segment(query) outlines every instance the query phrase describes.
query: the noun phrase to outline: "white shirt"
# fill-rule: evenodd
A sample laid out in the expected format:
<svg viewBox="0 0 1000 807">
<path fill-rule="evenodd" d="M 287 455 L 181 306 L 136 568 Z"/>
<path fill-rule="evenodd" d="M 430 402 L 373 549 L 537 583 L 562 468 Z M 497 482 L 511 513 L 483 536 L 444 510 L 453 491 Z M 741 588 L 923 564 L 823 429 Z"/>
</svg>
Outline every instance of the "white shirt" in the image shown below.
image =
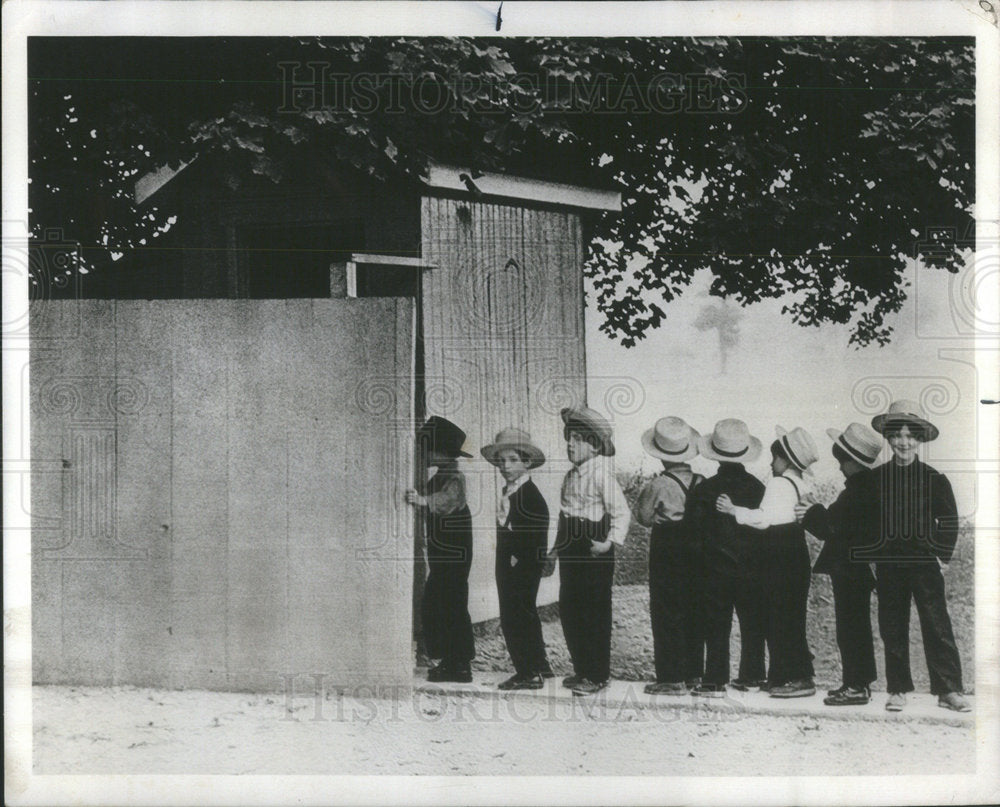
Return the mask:
<svg viewBox="0 0 1000 807">
<path fill-rule="evenodd" d="M 497 510 L 497 524 L 502 527 L 506 526 L 510 513 L 510 497 L 522 486 L 530 479 L 530 475 L 526 473 L 513 482 L 503 486 L 498 499 Z"/>
<path fill-rule="evenodd" d="M 755 509 L 735 506 L 734 513 L 737 522 L 755 529 L 763 530 L 770 526 L 792 523 L 796 521 L 794 507 L 800 500 L 800 494 L 805 494 L 805 484 L 802 478 L 790 470 L 769 480 L 759 507 Z"/>
<path fill-rule="evenodd" d="M 597 522 L 607 513 L 610 523 L 608 539 L 619 545 L 624 545 L 631 515 L 626 499 L 614 476 L 613 464 L 608 457 L 598 455 L 574 467 L 565 476 L 562 487 L 560 508 L 562 512 L 571 517 L 577 517 Z"/>
</svg>

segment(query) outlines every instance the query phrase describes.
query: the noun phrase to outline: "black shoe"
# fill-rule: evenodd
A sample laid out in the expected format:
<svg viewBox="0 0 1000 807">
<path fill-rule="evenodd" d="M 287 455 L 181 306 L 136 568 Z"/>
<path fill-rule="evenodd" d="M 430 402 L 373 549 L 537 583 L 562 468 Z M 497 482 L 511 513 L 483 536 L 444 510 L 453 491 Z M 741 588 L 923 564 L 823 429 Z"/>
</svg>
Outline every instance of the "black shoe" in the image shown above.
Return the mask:
<svg viewBox="0 0 1000 807">
<path fill-rule="evenodd" d="M 765 688 L 767 682 L 763 680 L 750 680 L 736 679 L 729 683 L 731 687 L 736 690 L 745 692 L 754 689 L 759 690 Z"/>
<path fill-rule="evenodd" d="M 870 702 L 870 693 L 866 689 L 857 689 L 846 687 L 844 690 L 836 694 L 827 696 L 824 700 L 824 704 L 830 706 L 864 705 Z"/>
<path fill-rule="evenodd" d="M 472 683 L 472 678 L 471 668 L 467 665 L 456 667 L 447 666 L 443 662 L 428 671 L 427 681 L 436 683 L 443 682 Z"/>
<path fill-rule="evenodd" d="M 521 680 L 521 676 L 518 674 L 514 674 L 514 675 L 503 681 L 498 684 L 498 690 L 509 690 L 515 688 L 515 685 Z"/>
<path fill-rule="evenodd" d="M 703 683 L 696 686 L 691 690 L 691 694 L 698 697 L 721 698 L 726 696 L 726 686 L 723 684 L 709 684 Z"/>
<path fill-rule="evenodd" d="M 450 676 L 447 680 L 460 683 L 471 683 L 473 679 L 472 676 L 471 668 L 467 666 L 455 668 L 450 671 Z"/>
<path fill-rule="evenodd" d="M 843 684 L 838 687 L 827 691 L 827 696 L 833 697 L 834 696 L 838 696 L 842 694 L 850 688 L 845 684 Z"/>
<path fill-rule="evenodd" d="M 685 684 L 689 690 L 693 689 L 698 686 L 702 683 L 702 678 L 699 676 L 685 680 Z"/>
<path fill-rule="evenodd" d="M 584 677 L 577 685 L 572 688 L 572 692 L 574 696 L 583 696 L 595 694 L 607 687 L 609 681 L 597 682 L 592 682 Z"/>
<path fill-rule="evenodd" d="M 498 685 L 498 689 L 505 691 L 524 690 L 535 690 L 543 688 L 544 684 L 543 679 L 539 673 L 534 675 L 515 675 L 508 679 Z"/>
<path fill-rule="evenodd" d="M 571 689 L 585 680 L 583 676 L 573 674 L 562 679 L 562 686 Z"/>
<path fill-rule="evenodd" d="M 792 681 L 769 690 L 770 697 L 777 698 L 787 698 L 806 697 L 815 695 L 816 691 L 815 687 L 811 679 L 801 679 L 803 680 Z"/>
<path fill-rule="evenodd" d="M 674 696 L 683 696 L 688 694 L 688 686 L 683 682 L 656 682 L 647 684 L 644 688 L 644 693 L 655 695 L 660 694 Z"/>
</svg>

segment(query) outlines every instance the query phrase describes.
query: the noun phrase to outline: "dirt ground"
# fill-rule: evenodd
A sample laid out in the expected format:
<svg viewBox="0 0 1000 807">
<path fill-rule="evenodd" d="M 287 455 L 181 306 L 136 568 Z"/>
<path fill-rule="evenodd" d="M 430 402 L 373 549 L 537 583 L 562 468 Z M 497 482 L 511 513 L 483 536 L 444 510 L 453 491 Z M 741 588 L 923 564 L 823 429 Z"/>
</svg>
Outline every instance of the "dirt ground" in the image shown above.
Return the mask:
<svg viewBox="0 0 1000 807">
<path fill-rule="evenodd" d="M 615 585 L 613 592 L 612 677 L 621 680 L 651 680 L 653 676 L 653 650 L 648 603 L 648 584 Z M 970 694 L 974 693 L 975 648 L 973 535 L 967 528 L 961 534 L 953 560 L 945 574 L 947 600 L 964 673 L 965 691 Z M 825 575 L 812 575 L 808 616 L 808 637 L 813 654 L 817 686 L 832 687 L 841 684 L 839 652 L 836 645 L 833 600 L 830 578 Z M 497 619 L 476 626 L 476 659 L 472 668 L 483 671 L 502 671 L 512 669 Z M 542 611 L 544 636 L 550 660 L 556 670 L 570 672 L 569 658 L 560 626 L 556 607 L 544 607 Z M 911 606 L 911 669 L 916 691 L 929 692 L 929 681 L 916 608 Z M 884 691 L 884 654 L 877 627 L 877 598 L 873 596 L 871 613 L 879 678 L 873 686 L 873 690 Z M 734 618 L 731 640 L 731 661 L 734 676 L 739 656 L 739 625 Z M 811 540 L 813 556 L 818 553 L 819 543 Z"/>
<path fill-rule="evenodd" d="M 528 702 L 516 699 L 474 699 L 418 692 L 395 701 L 330 694 L 318 703 L 308 697 L 292 699 L 290 715 L 283 696 L 119 688 L 36 687 L 34 694 L 34 769 L 36 773 L 393 774 L 485 775 L 498 774 L 734 775 L 971 773 L 975 759 L 973 728 L 922 723 L 839 720 L 802 716 L 728 715 L 685 710 L 650 710 L 627 705 L 596 707 L 577 700 Z"/>
</svg>

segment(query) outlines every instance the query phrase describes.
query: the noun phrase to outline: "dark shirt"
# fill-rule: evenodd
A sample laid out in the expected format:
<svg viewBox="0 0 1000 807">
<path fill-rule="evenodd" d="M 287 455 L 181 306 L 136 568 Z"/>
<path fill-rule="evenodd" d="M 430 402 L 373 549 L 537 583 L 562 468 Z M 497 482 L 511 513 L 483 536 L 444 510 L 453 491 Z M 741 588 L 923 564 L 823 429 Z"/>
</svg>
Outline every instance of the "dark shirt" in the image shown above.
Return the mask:
<svg viewBox="0 0 1000 807">
<path fill-rule="evenodd" d="M 510 509 L 506 524 L 497 528 L 498 546 L 498 553 L 516 558 L 518 564 L 524 564 L 525 571 L 539 569 L 546 555 L 548 539 L 549 511 L 544 498 L 532 480 L 528 480 L 510 496 Z"/>
<path fill-rule="evenodd" d="M 870 581 L 874 581 L 867 560 L 851 559 L 851 549 L 857 547 L 863 548 L 872 546 L 874 537 L 878 536 L 879 503 L 877 498 L 876 481 L 872 471 L 864 470 L 846 478 L 844 490 L 828 508 L 817 504 L 809 508 L 803 520 L 803 527 L 825 543 L 814 567 L 814 572 L 833 575 L 844 575 Z"/>
<path fill-rule="evenodd" d="M 734 505 L 753 509 L 759 507 L 765 488 L 762 482 L 746 471 L 741 464 L 721 463 L 717 474 L 695 485 L 688 497 L 684 518 L 685 533 L 702 548 L 707 571 L 717 574 L 738 577 L 751 576 L 754 572 L 755 555 L 759 552 L 759 532 L 738 524 L 734 517 L 716 510 L 716 499 L 723 494 L 728 494 Z"/>
<path fill-rule="evenodd" d="M 947 477 L 919 460 L 915 460 L 905 467 L 891 461 L 880 466 L 873 471 L 879 506 L 879 517 L 871 551 L 854 549 L 854 558 L 868 557 L 883 563 L 933 562 L 936 557 L 946 564 L 952 558 L 958 535 L 958 521 L 957 508 L 952 489 Z"/>
</svg>

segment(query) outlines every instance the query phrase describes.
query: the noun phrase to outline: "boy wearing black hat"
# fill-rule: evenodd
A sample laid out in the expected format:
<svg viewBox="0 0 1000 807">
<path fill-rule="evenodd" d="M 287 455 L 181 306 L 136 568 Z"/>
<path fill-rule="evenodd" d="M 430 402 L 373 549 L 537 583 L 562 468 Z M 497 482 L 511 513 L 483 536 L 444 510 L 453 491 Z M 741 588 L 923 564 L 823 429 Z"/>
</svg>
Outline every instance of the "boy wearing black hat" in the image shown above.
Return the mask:
<svg viewBox="0 0 1000 807">
<path fill-rule="evenodd" d="M 466 498 L 465 477 L 458 468 L 457 458 L 472 456 L 463 449 L 466 435 L 458 426 L 444 418 L 433 416 L 417 431 L 418 447 L 423 451 L 428 469 L 437 468 L 426 484 L 424 494 L 409 489 L 404 497 L 409 504 L 428 510 L 425 522 L 428 575 L 424 588 L 421 611 L 424 643 L 429 656 L 441 661 L 428 671 L 428 682 L 472 682 L 470 662 L 476 654 L 468 605 L 468 580 L 472 559 L 472 521 Z"/>
<path fill-rule="evenodd" d="M 559 608 L 563 629 L 574 670 L 563 682 L 576 695 L 594 694 L 606 686 L 610 677 L 610 651 L 614 544 L 623 545 L 627 533 L 630 512 L 609 460 L 615 453 L 610 422 L 593 409 L 581 407 L 561 410 L 568 457 L 573 465 L 563 481 L 556 546 L 559 558 L 560 576 Z"/>
</svg>

